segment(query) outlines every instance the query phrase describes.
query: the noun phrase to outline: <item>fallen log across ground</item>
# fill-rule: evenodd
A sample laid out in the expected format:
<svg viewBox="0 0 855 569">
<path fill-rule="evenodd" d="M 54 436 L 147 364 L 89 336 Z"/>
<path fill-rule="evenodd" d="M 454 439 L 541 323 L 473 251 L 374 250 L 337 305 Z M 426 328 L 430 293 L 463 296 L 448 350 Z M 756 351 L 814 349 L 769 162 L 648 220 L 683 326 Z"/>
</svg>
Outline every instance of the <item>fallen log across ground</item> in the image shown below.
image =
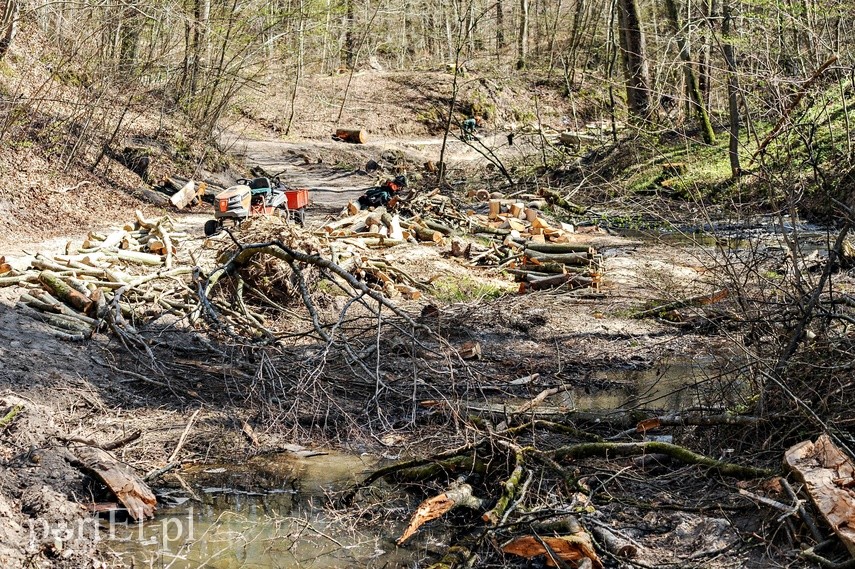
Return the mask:
<svg viewBox="0 0 855 569">
<path fill-rule="evenodd" d="M 654 316 L 669 311 L 687 307 L 699 306 L 703 306 L 716 303 L 726 299 L 729 295 L 729 289 L 721 289 L 712 293 L 704 294 L 658 305 L 652 308 L 635 313 L 632 317 L 640 319 Z"/>
</svg>

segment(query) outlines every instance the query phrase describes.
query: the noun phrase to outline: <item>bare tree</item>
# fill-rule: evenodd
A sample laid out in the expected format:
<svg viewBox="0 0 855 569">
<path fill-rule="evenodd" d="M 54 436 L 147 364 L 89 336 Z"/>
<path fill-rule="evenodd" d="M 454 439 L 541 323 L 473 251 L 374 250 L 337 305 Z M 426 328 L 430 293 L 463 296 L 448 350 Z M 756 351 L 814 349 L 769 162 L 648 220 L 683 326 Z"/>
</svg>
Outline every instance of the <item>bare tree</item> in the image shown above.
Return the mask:
<svg viewBox="0 0 855 569">
<path fill-rule="evenodd" d="M 529 18 L 529 0 L 520 0 L 520 4 L 519 27 L 517 41 L 517 69 L 523 69 L 527 66 L 528 50 Z"/>
<path fill-rule="evenodd" d="M 730 0 L 724 0 L 722 8 L 722 31 L 723 39 L 722 50 L 727 68 L 727 90 L 729 125 L 729 160 L 733 179 L 741 174 L 740 160 L 738 151 L 740 126 L 739 103 L 739 85 L 731 36 L 732 16 L 732 9 Z"/>
</svg>

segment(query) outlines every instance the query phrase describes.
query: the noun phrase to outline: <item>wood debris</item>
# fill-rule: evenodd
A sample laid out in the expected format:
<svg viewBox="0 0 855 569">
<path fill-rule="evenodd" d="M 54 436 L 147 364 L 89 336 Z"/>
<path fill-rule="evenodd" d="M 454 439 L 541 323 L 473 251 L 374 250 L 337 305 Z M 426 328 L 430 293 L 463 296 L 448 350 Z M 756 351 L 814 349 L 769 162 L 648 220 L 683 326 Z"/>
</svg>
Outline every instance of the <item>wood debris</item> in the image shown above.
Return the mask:
<svg viewBox="0 0 855 569">
<path fill-rule="evenodd" d="M 191 266 L 173 267 L 176 255 L 187 234 L 173 230 L 169 217 L 149 221 L 137 210 L 135 221 L 106 234 L 91 231 L 80 247 L 67 246 L 65 254 L 50 255 L 36 254 L 24 271 L 10 271 L 7 277 L 0 279 L 0 286 L 23 284 L 29 288 L 20 296 L 18 307 L 27 314 L 51 326 L 58 337 L 75 340 L 86 339 L 98 330 L 116 326 L 132 328 L 129 322 L 139 315 L 135 309 L 142 304 L 154 304 L 160 308 L 189 314 L 196 306 L 187 300 L 191 289 L 177 277 L 189 277 L 193 270 Z"/>
<path fill-rule="evenodd" d="M 421 526 L 428 522 L 439 518 L 456 507 L 463 506 L 478 510 L 482 508 L 484 500 L 472 495 L 472 488 L 469 484 L 461 483 L 455 483 L 445 492 L 427 499 L 420 504 L 412 516 L 410 523 L 396 543 L 401 546 L 414 535 Z"/>
<path fill-rule="evenodd" d="M 817 438 L 816 442 L 804 441 L 795 445 L 785 452 L 784 463 L 805 486 L 805 489 L 818 510 L 827 523 L 847 548 L 851 556 L 855 557 L 855 487 L 855 463 L 835 445 L 826 433 Z"/>
<path fill-rule="evenodd" d="M 584 560 L 590 560 L 592 566 L 596 568 L 602 568 L 603 564 L 596 552 L 590 534 L 573 517 L 558 524 L 550 524 L 555 527 L 542 527 L 540 533 L 518 537 L 513 539 L 502 546 L 502 551 L 530 559 L 543 556 L 547 566 L 555 567 L 560 566 L 559 562 L 578 564 Z M 544 530 L 554 530 L 548 532 L 552 534 L 546 537 Z"/>
<path fill-rule="evenodd" d="M 152 517 L 156 509 L 156 498 L 146 483 L 127 465 L 117 460 L 104 450 L 91 446 L 75 447 L 72 452 L 76 463 L 87 473 L 102 481 L 124 506 L 132 519 L 139 521 Z"/>
</svg>

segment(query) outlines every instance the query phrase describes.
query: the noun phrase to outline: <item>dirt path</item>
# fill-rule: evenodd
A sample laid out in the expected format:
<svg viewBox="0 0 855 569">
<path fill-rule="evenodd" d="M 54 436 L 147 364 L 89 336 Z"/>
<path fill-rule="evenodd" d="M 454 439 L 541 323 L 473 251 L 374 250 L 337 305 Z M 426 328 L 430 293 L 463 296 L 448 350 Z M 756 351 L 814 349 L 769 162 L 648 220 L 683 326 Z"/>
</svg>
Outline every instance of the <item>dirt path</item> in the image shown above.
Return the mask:
<svg viewBox="0 0 855 569">
<path fill-rule="evenodd" d="M 382 173 L 365 173 L 364 166 L 370 160 L 389 163 L 383 156 L 398 156 L 411 164 L 420 165 L 428 161 L 438 161 L 442 137 L 408 138 L 391 137 L 370 139 L 365 145 L 353 145 L 330 140 L 311 140 L 253 139 L 234 133 L 226 132 L 221 135 L 222 145 L 243 159 L 247 170 L 254 166 L 261 166 L 272 175 L 279 175 L 288 185 L 309 188 L 314 207 L 326 211 L 338 211 L 350 201 L 359 197 L 367 187 L 375 185 Z M 485 160 L 474 146 L 452 137 L 447 142 L 446 159 L 451 168 L 461 165 L 471 166 Z M 485 134 L 479 139 L 483 145 L 495 151 L 507 143 L 505 133 Z"/>
</svg>

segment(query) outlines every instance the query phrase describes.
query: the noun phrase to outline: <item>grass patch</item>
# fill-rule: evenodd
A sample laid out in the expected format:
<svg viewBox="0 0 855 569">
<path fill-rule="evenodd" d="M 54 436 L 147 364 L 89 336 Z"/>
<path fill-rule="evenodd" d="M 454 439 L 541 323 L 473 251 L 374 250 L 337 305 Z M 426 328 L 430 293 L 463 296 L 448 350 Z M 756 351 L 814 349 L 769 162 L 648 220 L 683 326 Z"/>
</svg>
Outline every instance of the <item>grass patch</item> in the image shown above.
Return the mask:
<svg viewBox="0 0 855 569">
<path fill-rule="evenodd" d="M 431 296 L 440 301 L 451 303 L 495 299 L 516 291 L 515 287 L 509 284 L 504 286 L 493 283 L 481 282 L 467 276 L 459 277 L 444 277 L 436 280 L 432 283 L 430 291 Z"/>
</svg>

